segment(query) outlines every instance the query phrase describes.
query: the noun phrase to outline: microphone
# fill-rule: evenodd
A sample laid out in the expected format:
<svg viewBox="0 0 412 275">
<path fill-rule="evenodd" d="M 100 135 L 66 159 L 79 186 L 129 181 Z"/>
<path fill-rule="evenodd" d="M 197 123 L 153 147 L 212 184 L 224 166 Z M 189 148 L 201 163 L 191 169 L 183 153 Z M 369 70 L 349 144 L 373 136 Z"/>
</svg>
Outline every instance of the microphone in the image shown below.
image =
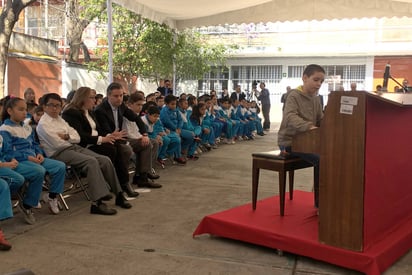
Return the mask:
<svg viewBox="0 0 412 275">
<path fill-rule="evenodd" d="M 387 91 L 388 81 L 389 77 L 390 79 L 390 66 L 391 68 L 390 64 L 387 64 L 385 68 L 383 79 L 382 91 L 386 91 L 385 92 Z"/>
</svg>

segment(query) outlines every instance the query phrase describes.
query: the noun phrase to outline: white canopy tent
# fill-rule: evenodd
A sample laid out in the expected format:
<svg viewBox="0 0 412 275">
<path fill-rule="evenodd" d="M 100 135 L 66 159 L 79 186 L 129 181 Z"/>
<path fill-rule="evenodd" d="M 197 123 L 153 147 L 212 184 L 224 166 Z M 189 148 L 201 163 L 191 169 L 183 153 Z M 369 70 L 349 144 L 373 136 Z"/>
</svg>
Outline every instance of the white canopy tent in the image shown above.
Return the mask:
<svg viewBox="0 0 412 275">
<path fill-rule="evenodd" d="M 372 17 L 412 17 L 412 0 L 223 0 L 114 0 L 113 1 L 145 17 L 158 22 L 167 24 L 178 29 L 182 29 L 187 27 L 242 23 L 256 23 L 263 22 L 315 20 Z"/>
<path fill-rule="evenodd" d="M 296 21 L 313 20 L 363 18 L 404 17 L 412 17 L 412 0 L 223 0 L 111 0 L 107 0 L 108 8 L 108 17 L 111 18 L 111 3 L 115 2 L 134 12 L 159 23 L 165 23 L 174 28 L 181 29 L 193 27 L 248 23 Z M 112 34 L 111 22 L 109 18 L 109 80 L 113 81 L 112 62 Z"/>
</svg>

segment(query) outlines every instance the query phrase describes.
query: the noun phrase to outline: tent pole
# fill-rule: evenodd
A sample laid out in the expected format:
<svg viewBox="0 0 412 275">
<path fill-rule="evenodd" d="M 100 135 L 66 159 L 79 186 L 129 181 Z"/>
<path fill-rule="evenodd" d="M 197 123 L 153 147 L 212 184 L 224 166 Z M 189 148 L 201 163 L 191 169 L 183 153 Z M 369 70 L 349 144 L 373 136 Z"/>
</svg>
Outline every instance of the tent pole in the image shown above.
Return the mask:
<svg viewBox="0 0 412 275">
<path fill-rule="evenodd" d="M 109 52 L 108 63 L 108 71 L 109 69 L 108 76 L 109 82 L 112 83 L 113 81 L 113 37 L 112 18 L 112 0 L 107 0 L 107 6 L 108 26 L 108 48 Z"/>
</svg>

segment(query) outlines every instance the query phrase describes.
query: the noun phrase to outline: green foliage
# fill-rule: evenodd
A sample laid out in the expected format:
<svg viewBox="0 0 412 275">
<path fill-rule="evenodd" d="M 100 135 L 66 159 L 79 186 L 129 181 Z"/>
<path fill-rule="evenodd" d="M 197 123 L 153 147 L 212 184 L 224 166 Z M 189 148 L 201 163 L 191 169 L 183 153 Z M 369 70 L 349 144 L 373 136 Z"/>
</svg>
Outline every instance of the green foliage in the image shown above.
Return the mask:
<svg viewBox="0 0 412 275">
<path fill-rule="evenodd" d="M 172 29 L 166 25 L 157 23 L 141 17 L 141 16 L 114 4 L 113 9 L 113 71 L 115 76 L 119 76 L 130 83 L 130 79 L 134 76 L 138 76 L 142 78 L 157 82 L 160 79 L 171 79 L 175 70 L 177 79 L 201 79 L 205 73 L 210 71 L 210 66 L 224 65 L 229 49 L 223 45 L 209 45 L 203 36 L 196 32 L 187 30 L 180 32 Z M 94 69 L 98 68 L 104 71 L 108 71 L 108 51 L 105 49 L 100 52 L 102 57 L 99 61 L 90 63 L 90 67 Z M 106 20 L 106 14 L 102 14 L 98 20 Z"/>
</svg>

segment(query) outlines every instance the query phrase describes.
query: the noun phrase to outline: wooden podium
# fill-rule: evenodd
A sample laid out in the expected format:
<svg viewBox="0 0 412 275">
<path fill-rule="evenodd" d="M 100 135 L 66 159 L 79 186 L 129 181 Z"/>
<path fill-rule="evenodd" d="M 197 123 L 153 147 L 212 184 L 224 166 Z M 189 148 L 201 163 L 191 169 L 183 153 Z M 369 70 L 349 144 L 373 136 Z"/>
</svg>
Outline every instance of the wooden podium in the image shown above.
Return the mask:
<svg viewBox="0 0 412 275">
<path fill-rule="evenodd" d="M 371 244 L 385 237 L 387 233 L 412 219 L 412 94 L 399 94 L 387 93 L 379 95 L 372 93 L 360 91 L 361 92 L 330 92 L 324 118 L 319 128 L 296 136 L 293 142 L 292 149 L 297 152 L 310 152 L 320 154 L 320 198 L 319 221 L 319 241 L 325 244 L 351 250 L 362 251 Z"/>
</svg>

